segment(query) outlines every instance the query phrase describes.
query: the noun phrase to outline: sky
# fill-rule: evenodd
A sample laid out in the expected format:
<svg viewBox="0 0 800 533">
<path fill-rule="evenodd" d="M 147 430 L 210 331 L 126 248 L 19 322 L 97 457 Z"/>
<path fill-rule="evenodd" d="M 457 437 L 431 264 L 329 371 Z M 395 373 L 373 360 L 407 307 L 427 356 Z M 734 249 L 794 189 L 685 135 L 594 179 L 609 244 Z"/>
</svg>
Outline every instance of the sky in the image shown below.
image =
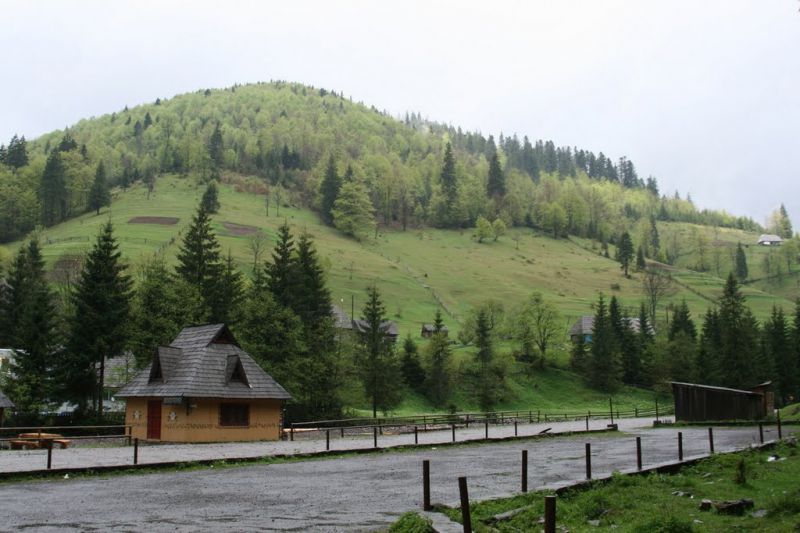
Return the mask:
<svg viewBox="0 0 800 533">
<path fill-rule="evenodd" d="M 3 0 L 0 27 L 0 142 L 7 143 L 15 133 L 31 138 L 89 117 L 199 89 L 279 79 L 332 89 L 398 116 L 413 110 L 433 120 L 493 135 L 517 133 L 633 160 L 640 176 L 656 175 L 663 192 L 689 194 L 699 207 L 722 209 L 763 222 L 783 202 L 796 228 L 800 229 L 800 10 L 799 0 L 679 0 L 447 1 L 166 1 L 75 1 Z"/>
</svg>

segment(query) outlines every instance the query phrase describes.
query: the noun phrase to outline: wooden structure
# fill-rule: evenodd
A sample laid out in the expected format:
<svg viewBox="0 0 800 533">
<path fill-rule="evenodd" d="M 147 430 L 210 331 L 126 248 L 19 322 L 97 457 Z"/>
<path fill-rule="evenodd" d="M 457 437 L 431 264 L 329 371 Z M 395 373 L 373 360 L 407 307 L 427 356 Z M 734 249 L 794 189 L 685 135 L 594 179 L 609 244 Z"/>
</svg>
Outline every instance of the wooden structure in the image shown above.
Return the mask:
<svg viewBox="0 0 800 533">
<path fill-rule="evenodd" d="M 52 448 L 54 444 L 59 446 L 62 449 L 66 449 L 72 441 L 66 439 L 60 434 L 36 432 L 34 433 L 20 433 L 17 440 L 10 440 L 11 449 L 25 449 Z"/>
<path fill-rule="evenodd" d="M 780 236 L 771 234 L 763 234 L 759 236 L 757 243 L 758 245 L 767 246 L 778 246 L 782 244 L 784 240 Z"/>
<path fill-rule="evenodd" d="M 168 347 L 160 347 L 150 366 L 138 374 L 130 383 L 117 393 L 117 397 L 126 399 L 126 425 L 132 426 L 132 436 L 136 438 L 173 442 L 198 442 L 276 440 L 281 436 L 283 402 L 292 397 L 246 353 L 240 347 L 224 323 L 184 328 Z"/>
<path fill-rule="evenodd" d="M 764 418 L 772 411 L 767 409 L 766 390 L 770 383 L 759 385 L 758 392 L 697 384 L 677 382 L 672 382 L 676 421 L 713 421 L 736 420 L 759 420 Z"/>
<path fill-rule="evenodd" d="M 434 324 L 422 324 L 421 335 L 424 338 L 429 338 L 433 336 L 436 332 L 436 328 Z M 442 326 L 441 331 L 444 337 L 448 337 L 449 331 L 447 326 Z"/>
<path fill-rule="evenodd" d="M 399 330 L 397 325 L 393 320 L 388 320 L 380 323 L 380 328 L 386 338 L 392 343 L 396 343 L 399 336 Z M 369 325 L 366 320 L 358 319 L 352 320 L 353 330 L 358 334 L 365 334 L 369 329 Z"/>
<path fill-rule="evenodd" d="M 5 410 L 8 409 L 13 408 L 14 406 L 13 402 L 9 399 L 0 391 L 0 428 L 3 424 Z"/>
<path fill-rule="evenodd" d="M 594 315 L 587 315 L 579 318 L 570 329 L 569 335 L 572 342 L 577 342 L 582 335 L 584 343 L 591 343 L 594 326 Z M 638 318 L 623 317 L 623 320 L 627 322 L 628 326 L 634 333 L 638 333 L 640 330 L 640 322 Z M 651 334 L 655 334 L 655 331 L 650 324 L 649 329 Z"/>
</svg>

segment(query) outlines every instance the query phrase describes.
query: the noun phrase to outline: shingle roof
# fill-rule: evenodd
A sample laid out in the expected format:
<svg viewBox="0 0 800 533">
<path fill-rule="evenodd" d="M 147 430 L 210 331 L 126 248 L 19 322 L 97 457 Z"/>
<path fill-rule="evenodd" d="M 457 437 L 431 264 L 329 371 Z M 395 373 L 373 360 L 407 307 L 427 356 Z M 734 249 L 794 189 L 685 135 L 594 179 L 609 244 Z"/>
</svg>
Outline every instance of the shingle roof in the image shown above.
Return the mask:
<svg viewBox="0 0 800 533">
<path fill-rule="evenodd" d="M 381 322 L 380 329 L 383 331 L 384 335 L 396 337 L 399 335 L 399 330 L 397 324 L 391 320 Z M 352 320 L 354 330 L 360 333 L 365 333 L 369 328 L 367 321 L 360 319 Z"/>
<path fill-rule="evenodd" d="M 591 315 L 587 316 L 583 316 L 574 323 L 569 332 L 569 336 L 577 335 L 590 334 L 593 332 L 594 324 L 594 316 Z M 640 323 L 639 318 L 635 318 L 625 317 L 624 320 L 626 320 L 631 330 L 637 334 L 640 330 Z M 655 333 L 652 325 L 648 324 L 651 333 Z"/>
<path fill-rule="evenodd" d="M 758 239 L 757 243 L 768 242 L 782 242 L 783 240 L 780 236 L 771 234 L 762 234 Z"/>
<path fill-rule="evenodd" d="M 332 307 L 332 314 L 334 318 L 334 324 L 335 328 L 340 329 L 352 329 L 353 327 L 352 321 L 349 315 L 339 306 L 334 304 Z"/>
<path fill-rule="evenodd" d="M 13 408 L 14 406 L 13 402 L 9 399 L 1 392 L 0 393 L 0 408 Z"/>
<path fill-rule="evenodd" d="M 252 357 L 240 348 L 227 327 L 223 324 L 185 328 L 168 347 L 159 347 L 158 353 L 150 367 L 143 370 L 125 387 L 117 393 L 116 397 L 191 397 L 257 399 L 291 399 L 291 395 L 259 366 Z"/>
</svg>

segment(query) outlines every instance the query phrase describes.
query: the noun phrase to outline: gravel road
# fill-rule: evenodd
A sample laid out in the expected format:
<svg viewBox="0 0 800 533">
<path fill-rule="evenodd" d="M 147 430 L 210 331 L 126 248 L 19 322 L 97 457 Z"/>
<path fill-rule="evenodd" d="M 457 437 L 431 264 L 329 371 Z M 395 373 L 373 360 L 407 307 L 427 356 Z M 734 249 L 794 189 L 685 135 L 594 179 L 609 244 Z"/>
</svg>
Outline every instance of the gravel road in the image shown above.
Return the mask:
<svg viewBox="0 0 800 533">
<path fill-rule="evenodd" d="M 37 531 L 239 531 L 260 530 L 283 531 L 372 531 L 385 527 L 403 512 L 421 508 L 421 460 L 431 459 L 432 501 L 456 505 L 458 500 L 457 476 L 467 475 L 472 500 L 508 496 L 519 490 L 520 450 L 529 450 L 529 487 L 534 488 L 584 479 L 584 442 L 591 442 L 595 476 L 635 467 L 635 436 L 642 436 L 645 465 L 677 459 L 676 428 L 632 430 L 625 433 L 567 437 L 452 447 L 432 446 L 410 452 L 380 453 L 344 458 L 180 472 L 116 476 L 104 478 L 6 483 L 0 485 L 0 531 L 32 530 Z M 758 440 L 757 428 L 715 428 L 716 451 L 725 451 L 748 446 Z M 682 428 L 686 458 L 708 452 L 706 428 Z M 774 432 L 767 432 L 766 438 L 775 438 Z"/>
</svg>

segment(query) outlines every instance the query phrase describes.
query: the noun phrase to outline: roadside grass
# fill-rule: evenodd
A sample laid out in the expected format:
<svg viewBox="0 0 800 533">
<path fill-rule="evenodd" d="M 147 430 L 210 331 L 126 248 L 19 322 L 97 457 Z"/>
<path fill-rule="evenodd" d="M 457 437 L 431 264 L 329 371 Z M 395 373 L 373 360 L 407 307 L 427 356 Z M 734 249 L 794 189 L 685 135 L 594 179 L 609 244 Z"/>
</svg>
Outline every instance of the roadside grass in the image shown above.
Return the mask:
<svg viewBox="0 0 800 533">
<path fill-rule="evenodd" d="M 435 533 L 435 529 L 431 526 L 431 521 L 413 512 L 406 512 L 389 528 L 388 533 Z"/>
<path fill-rule="evenodd" d="M 800 458 L 796 445 L 781 443 L 771 449 L 722 454 L 706 459 L 675 474 L 623 475 L 615 473 L 610 481 L 593 483 L 588 489 L 569 491 L 557 497 L 557 524 L 569 531 L 588 531 L 612 529 L 621 532 L 638 532 L 797 531 L 800 525 Z M 539 520 L 544 514 L 544 496 L 551 492 L 536 492 L 507 498 L 474 503 L 471 507 L 473 529 L 478 532 L 501 531 L 541 531 Z M 747 497 L 754 501 L 754 508 L 739 516 L 734 516 L 699 510 L 700 501 L 705 498 L 715 500 L 736 500 Z M 521 508 L 518 514 L 489 526 L 487 521 L 496 515 Z M 461 511 L 456 507 L 441 510 L 455 521 L 461 522 Z M 770 456 L 777 456 L 778 460 L 769 461 Z M 678 491 L 692 496 L 674 494 Z"/>
</svg>

